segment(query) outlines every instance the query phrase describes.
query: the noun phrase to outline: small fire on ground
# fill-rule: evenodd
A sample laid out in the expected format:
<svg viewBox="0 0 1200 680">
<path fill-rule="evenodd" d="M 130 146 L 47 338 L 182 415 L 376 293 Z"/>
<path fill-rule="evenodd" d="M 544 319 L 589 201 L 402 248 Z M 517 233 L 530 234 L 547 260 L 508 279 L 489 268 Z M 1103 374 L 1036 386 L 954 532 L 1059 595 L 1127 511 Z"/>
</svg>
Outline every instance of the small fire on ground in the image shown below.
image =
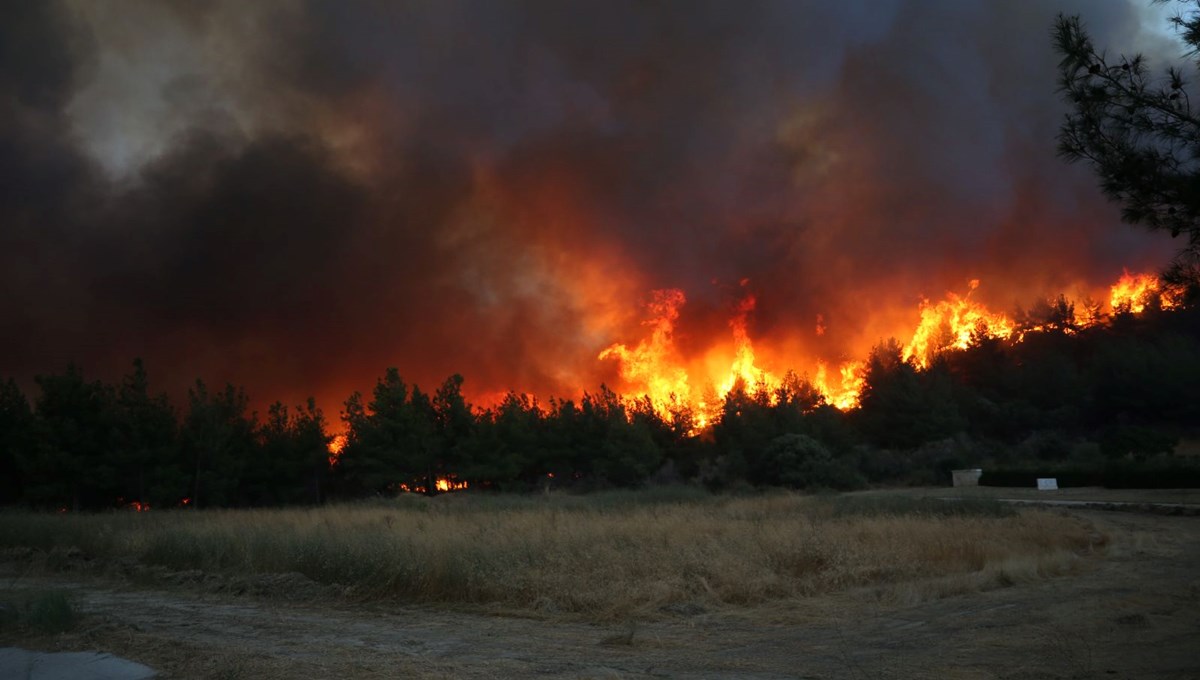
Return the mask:
<svg viewBox="0 0 1200 680">
<path fill-rule="evenodd" d="M 468 482 L 464 480 L 458 480 L 455 475 L 437 476 L 434 481 L 434 488 L 435 492 L 448 492 L 466 490 L 468 487 Z M 402 492 L 424 494 L 429 492 L 428 487 L 424 484 L 412 484 L 400 483 L 397 488 Z"/>
</svg>

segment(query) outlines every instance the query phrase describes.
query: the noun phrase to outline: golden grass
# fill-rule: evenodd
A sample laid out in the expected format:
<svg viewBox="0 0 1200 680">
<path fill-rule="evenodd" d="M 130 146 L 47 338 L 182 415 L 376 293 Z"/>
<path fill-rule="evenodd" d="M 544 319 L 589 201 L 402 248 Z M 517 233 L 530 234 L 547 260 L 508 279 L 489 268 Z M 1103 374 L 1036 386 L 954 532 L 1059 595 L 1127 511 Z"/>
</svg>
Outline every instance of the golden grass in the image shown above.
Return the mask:
<svg viewBox="0 0 1200 680">
<path fill-rule="evenodd" d="M 655 503 L 597 497 L 404 498 L 394 503 L 302 509 L 91 515 L 0 514 L 0 546 L 30 546 L 52 552 L 74 547 L 99 558 L 132 558 L 143 564 L 237 574 L 298 572 L 319 583 L 337 584 L 352 596 L 422 602 L 488 604 L 519 612 L 576 613 L 598 618 L 651 614 L 666 605 L 747 605 L 881 584 L 897 587 L 900 598 L 931 597 L 1060 573 L 1098 542 L 1093 530 L 1077 518 L 1037 510 L 965 509 L 944 516 L 928 511 L 928 505 L 889 502 L 880 508 L 841 507 L 837 500 L 784 494 L 742 498 L 695 496 Z"/>
</svg>

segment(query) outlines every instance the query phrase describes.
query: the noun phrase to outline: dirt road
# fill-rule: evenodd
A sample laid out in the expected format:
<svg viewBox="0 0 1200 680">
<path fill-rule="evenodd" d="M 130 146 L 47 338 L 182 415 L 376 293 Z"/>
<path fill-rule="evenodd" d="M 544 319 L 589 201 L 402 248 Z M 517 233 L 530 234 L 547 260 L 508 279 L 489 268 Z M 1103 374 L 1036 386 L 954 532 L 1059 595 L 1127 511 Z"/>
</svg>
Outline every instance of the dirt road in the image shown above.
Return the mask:
<svg viewBox="0 0 1200 680">
<path fill-rule="evenodd" d="M 909 604 L 901 591 L 868 589 L 764 607 L 715 611 L 680 609 L 656 621 L 599 625 L 563 620 L 554 614 L 535 620 L 437 608 L 303 603 L 175 589 L 149 590 L 111 579 L 72 579 L 67 575 L 15 579 L 13 588 L 68 587 L 87 619 L 79 632 L 49 639 L 1 640 L 0 644 L 106 651 L 150 665 L 169 678 L 485 677 L 892 678 L 964 678 L 1046 679 L 1069 678 L 1200 678 L 1200 518 L 1075 510 L 1111 538 L 1107 552 L 1078 574 Z"/>
</svg>

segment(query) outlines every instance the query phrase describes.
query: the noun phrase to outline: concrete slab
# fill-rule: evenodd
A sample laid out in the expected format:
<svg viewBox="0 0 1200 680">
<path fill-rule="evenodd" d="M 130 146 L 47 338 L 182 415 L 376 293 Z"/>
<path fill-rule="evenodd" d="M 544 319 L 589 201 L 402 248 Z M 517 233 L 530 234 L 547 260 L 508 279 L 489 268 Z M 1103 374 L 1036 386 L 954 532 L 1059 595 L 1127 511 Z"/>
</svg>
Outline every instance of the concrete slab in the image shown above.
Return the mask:
<svg viewBox="0 0 1200 680">
<path fill-rule="evenodd" d="M 16 648 L 0 648 L 0 679 L 7 680 L 150 680 L 157 677 L 157 672 L 146 666 L 104 653 L 92 652 L 69 652 L 57 653 L 37 652 Z"/>
</svg>

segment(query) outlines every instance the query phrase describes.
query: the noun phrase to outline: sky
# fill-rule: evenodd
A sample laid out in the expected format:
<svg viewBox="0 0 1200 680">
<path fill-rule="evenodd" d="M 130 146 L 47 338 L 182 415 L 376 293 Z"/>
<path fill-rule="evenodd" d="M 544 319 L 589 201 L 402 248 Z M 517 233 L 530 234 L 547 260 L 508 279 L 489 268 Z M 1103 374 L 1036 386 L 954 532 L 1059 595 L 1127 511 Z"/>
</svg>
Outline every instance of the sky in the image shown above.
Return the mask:
<svg viewBox="0 0 1200 680">
<path fill-rule="evenodd" d="M 674 338 L 681 354 L 705 357 L 728 345 L 730 316 L 753 294 L 749 331 L 774 371 L 854 357 L 913 321 L 920 301 L 982 282 L 972 295 L 1007 310 L 1062 292 L 1089 294 L 1129 269 L 1162 268 L 1172 252 L 1170 242 L 1123 225 L 1085 166 L 1068 166 L 1053 153 L 1062 116 L 1050 33 L 1056 13 L 1081 14 L 1099 45 L 1174 59 L 1181 51 L 1156 9 L 1138 0 L 880 0 L 855 2 L 603 1 L 409 2 L 50 1 L 2 3 L 0 24 L 0 373 L 26 385 L 75 361 L 89 377 L 115 380 L 141 356 L 156 387 L 178 397 L 197 379 L 245 386 L 257 405 L 315 397 L 332 418 L 352 390 L 367 392 L 388 365 L 429 391 L 455 372 L 478 405 L 507 390 L 565 397 L 621 380 L 616 364 L 597 358 L 612 343 L 638 341 L 654 290 L 676 289 L 686 297 Z"/>
</svg>

